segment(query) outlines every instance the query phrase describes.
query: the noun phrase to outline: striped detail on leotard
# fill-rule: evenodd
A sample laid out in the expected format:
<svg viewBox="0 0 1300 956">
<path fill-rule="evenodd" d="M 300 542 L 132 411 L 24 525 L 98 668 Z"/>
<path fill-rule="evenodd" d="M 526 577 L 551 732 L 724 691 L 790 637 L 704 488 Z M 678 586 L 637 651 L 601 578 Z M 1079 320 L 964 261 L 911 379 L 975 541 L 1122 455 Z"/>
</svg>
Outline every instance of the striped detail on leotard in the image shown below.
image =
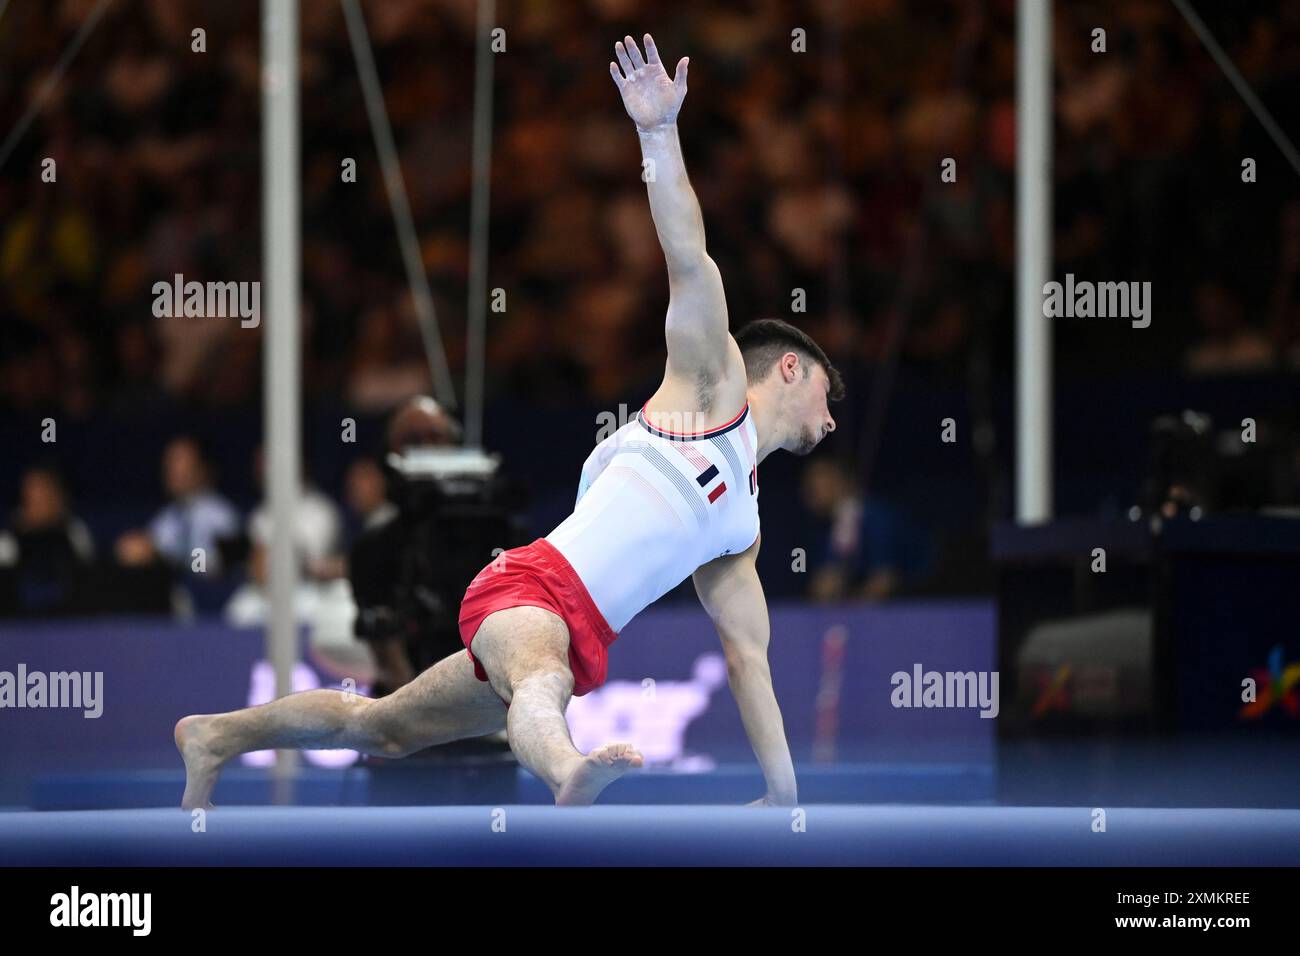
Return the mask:
<svg viewBox="0 0 1300 956">
<path fill-rule="evenodd" d="M 724 436 L 710 438 L 711 443 L 722 451 L 728 462 L 733 474 L 735 487 L 745 487 L 746 470 L 741 464 L 735 448 L 730 439 Z"/>
<path fill-rule="evenodd" d="M 656 446 L 646 442 L 628 441 L 623 445 L 623 449 L 638 453 L 664 475 L 690 505 L 701 525 L 705 524 L 707 516 L 705 506 L 692 486 L 690 480 L 663 455 Z"/>
<path fill-rule="evenodd" d="M 680 516 L 656 486 L 643 475 L 635 469 L 625 465 L 616 465 L 609 468 L 612 473 L 626 474 L 647 493 L 649 497 L 679 525 L 684 525 Z"/>
</svg>

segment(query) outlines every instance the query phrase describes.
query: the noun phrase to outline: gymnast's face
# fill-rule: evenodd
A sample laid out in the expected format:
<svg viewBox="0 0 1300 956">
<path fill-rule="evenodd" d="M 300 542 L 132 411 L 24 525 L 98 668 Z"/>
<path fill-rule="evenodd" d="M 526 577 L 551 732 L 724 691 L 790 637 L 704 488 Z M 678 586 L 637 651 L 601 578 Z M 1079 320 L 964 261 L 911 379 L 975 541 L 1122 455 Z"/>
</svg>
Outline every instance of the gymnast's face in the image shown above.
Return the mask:
<svg viewBox="0 0 1300 956">
<path fill-rule="evenodd" d="M 790 429 L 790 438 L 784 447 L 796 455 L 804 456 L 810 453 L 824 437 L 835 429 L 835 422 L 828 409 L 830 382 L 825 369 L 819 364 L 805 363 L 794 353 L 788 353 L 782 359 L 782 373 L 787 382 L 786 416 Z"/>
</svg>

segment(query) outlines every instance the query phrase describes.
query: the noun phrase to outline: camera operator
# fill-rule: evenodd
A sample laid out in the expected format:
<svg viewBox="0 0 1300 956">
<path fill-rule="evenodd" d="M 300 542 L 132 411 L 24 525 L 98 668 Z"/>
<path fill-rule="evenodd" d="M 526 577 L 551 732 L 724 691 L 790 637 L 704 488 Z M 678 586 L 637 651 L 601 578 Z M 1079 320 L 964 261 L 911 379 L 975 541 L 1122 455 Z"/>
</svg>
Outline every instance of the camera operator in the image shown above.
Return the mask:
<svg viewBox="0 0 1300 956">
<path fill-rule="evenodd" d="M 461 446 L 461 425 L 431 397 L 419 397 L 399 409 L 388 423 L 383 469 L 393 510 L 361 532 L 352 548 L 349 562 L 351 583 L 358 610 L 354 633 L 372 645 L 378 669 L 373 695 L 379 697 L 391 693 L 441 658 L 463 650 L 457 626 L 459 603 L 471 580 L 496 551 L 523 544 L 526 536 L 518 519 L 523 497 L 516 484 L 499 475 L 496 458 Z"/>
</svg>

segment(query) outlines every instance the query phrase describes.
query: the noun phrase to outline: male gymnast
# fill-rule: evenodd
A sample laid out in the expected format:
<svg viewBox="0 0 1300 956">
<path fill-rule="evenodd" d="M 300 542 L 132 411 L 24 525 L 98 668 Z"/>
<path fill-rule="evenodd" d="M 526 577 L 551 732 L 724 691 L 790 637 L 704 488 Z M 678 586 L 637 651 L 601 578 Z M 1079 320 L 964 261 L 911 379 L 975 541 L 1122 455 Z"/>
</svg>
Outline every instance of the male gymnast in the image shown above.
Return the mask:
<svg viewBox="0 0 1300 956">
<path fill-rule="evenodd" d="M 675 121 L 687 90 L 687 57 L 669 78 L 651 36 L 646 34 L 644 58 L 630 35 L 617 45 L 610 72 L 654 170 L 647 183 L 652 217 L 666 259 L 670 288 L 666 325 L 667 364 L 662 384 L 634 418 L 596 446 L 583 466 L 575 511 L 547 536 L 496 557 L 468 586 L 458 621 L 467 652 L 451 654 L 390 695 L 376 700 L 337 690 L 311 690 L 227 714 L 184 716 L 175 727 L 175 739 L 187 768 L 184 808 L 207 807 L 221 767 L 242 752 L 274 748 L 344 748 L 387 757 L 401 757 L 434 745 L 505 730 L 516 758 L 551 788 L 557 805 L 589 805 L 613 781 L 644 760 L 629 743 L 607 743 L 584 755 L 573 746 L 564 715 L 571 695 L 583 695 L 605 683 L 608 645 L 637 613 L 690 576 L 724 648 L 730 687 L 766 782 L 766 794 L 750 805 L 795 805 L 796 780 L 767 658 L 770 629 L 763 588 L 756 570 L 759 536 L 757 464 L 778 448 L 805 456 L 836 426 L 826 404 L 844 393 L 840 376 L 811 337 L 779 319 L 759 319 L 731 335 L 721 275 L 706 250 L 701 212 L 685 170 Z"/>
</svg>

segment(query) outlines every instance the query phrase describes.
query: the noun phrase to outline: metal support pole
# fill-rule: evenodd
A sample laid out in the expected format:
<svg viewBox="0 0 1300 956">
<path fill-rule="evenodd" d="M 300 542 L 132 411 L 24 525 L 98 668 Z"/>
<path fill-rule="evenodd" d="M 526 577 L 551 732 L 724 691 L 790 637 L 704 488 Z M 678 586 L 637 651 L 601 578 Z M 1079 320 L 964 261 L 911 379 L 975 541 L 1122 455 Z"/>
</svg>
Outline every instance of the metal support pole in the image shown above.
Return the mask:
<svg viewBox="0 0 1300 956">
<path fill-rule="evenodd" d="M 266 655 L 275 670 L 277 698 L 289 694 L 298 651 L 294 607 L 298 573 L 293 545 L 295 505 L 300 495 L 300 205 L 298 25 L 297 0 L 263 0 L 262 45 L 262 146 L 263 272 L 268 306 L 263 329 L 264 383 L 264 447 L 273 531 L 269 544 L 269 627 L 266 634 Z M 274 768 L 275 803 L 289 802 L 297 752 L 279 750 Z"/>
<path fill-rule="evenodd" d="M 493 105 L 493 81 L 494 55 L 490 47 L 495 11 L 495 0 L 479 0 L 477 21 L 472 154 L 472 181 L 469 270 L 468 279 L 465 421 L 466 446 L 473 448 L 482 447 L 487 299 L 487 274 Z"/>
<path fill-rule="evenodd" d="M 1016 519 L 1021 525 L 1049 521 L 1053 512 L 1053 480 L 1052 327 L 1043 312 L 1043 285 L 1048 281 L 1052 260 L 1052 0 L 1019 0 L 1017 20 L 1017 201 L 1016 470 Z"/>
</svg>

